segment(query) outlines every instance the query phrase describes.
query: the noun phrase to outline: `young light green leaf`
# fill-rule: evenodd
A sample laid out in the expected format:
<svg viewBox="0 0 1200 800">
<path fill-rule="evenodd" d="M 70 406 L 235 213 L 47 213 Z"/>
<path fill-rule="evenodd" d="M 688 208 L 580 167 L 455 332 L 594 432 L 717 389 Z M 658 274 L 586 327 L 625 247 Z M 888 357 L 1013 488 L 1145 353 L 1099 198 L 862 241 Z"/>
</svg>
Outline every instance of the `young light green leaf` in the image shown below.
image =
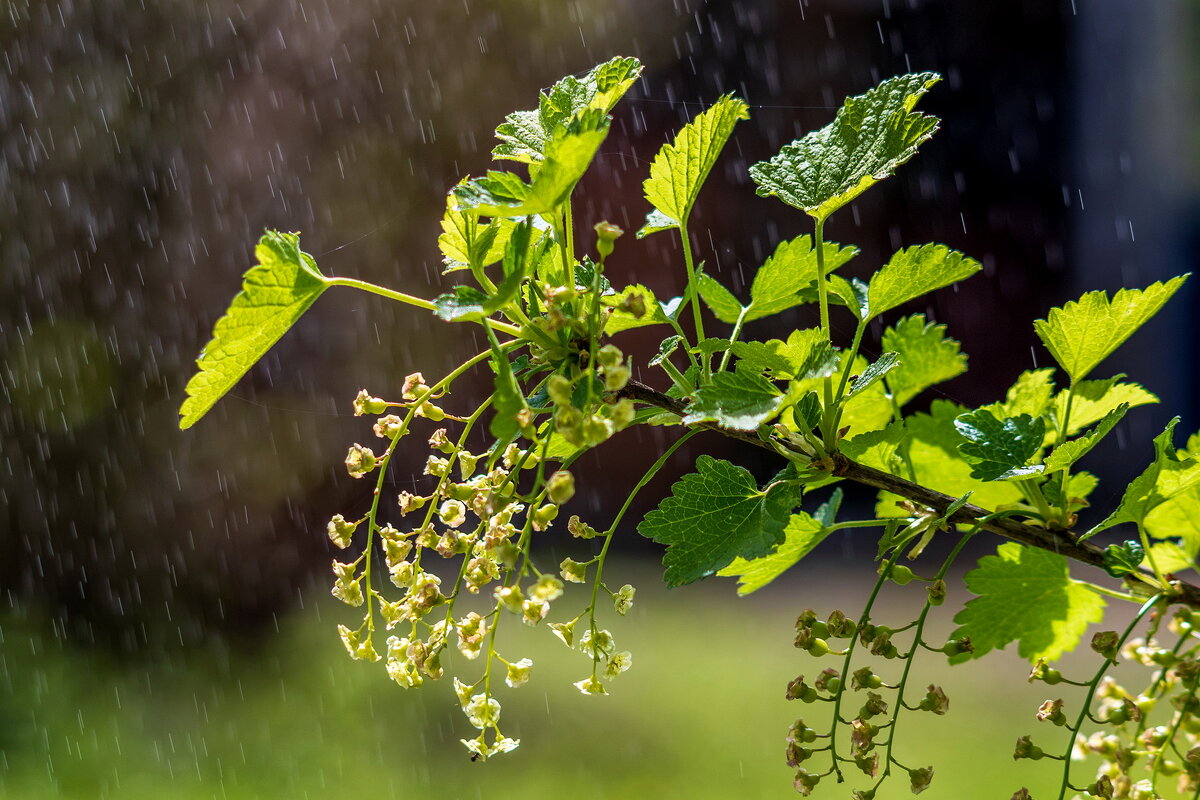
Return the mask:
<svg viewBox="0 0 1200 800">
<path fill-rule="evenodd" d="M 903 249 L 894 254 L 887 264 L 872 276 L 869 283 L 869 315 L 875 317 L 908 301 L 971 276 L 982 268 L 979 262 L 941 244 L 928 244 Z"/>
<path fill-rule="evenodd" d="M 839 447 L 840 452 L 848 458 L 856 462 L 879 469 L 894 475 L 902 474 L 903 462 L 898 452 L 907 435 L 903 422 L 894 422 L 881 429 L 860 434 L 841 443 Z"/>
<path fill-rule="evenodd" d="M 1120 289 L 1111 300 L 1101 291 L 1088 292 L 1077 301 L 1070 301 L 1060 308 L 1052 308 L 1045 319 L 1034 321 L 1035 331 L 1055 359 L 1073 381 L 1080 381 L 1155 314 L 1178 289 L 1189 275 L 1182 275 L 1163 283 L 1154 283 L 1144 289 Z"/>
<path fill-rule="evenodd" d="M 514 174 L 492 171 L 484 177 L 471 179 L 455 187 L 451 192 L 460 208 L 485 217 L 518 217 L 550 213 L 563 204 L 587 169 L 609 131 L 610 119 L 599 108 L 585 111 L 573 118 L 566 129 L 547 143 L 544 157 L 530 183 L 526 183 Z"/>
<path fill-rule="evenodd" d="M 180 409 L 180 429 L 187 429 L 196 423 L 295 323 L 329 285 L 311 256 L 299 249 L 298 234 L 269 231 L 260 239 L 255 251 L 259 264 L 245 274 L 241 291 L 234 297 L 226 313 L 216 322 L 212 338 L 197 359 L 198 370 L 185 387 L 186 397 Z"/>
<path fill-rule="evenodd" d="M 1177 573 L 1187 569 L 1195 569 L 1197 565 L 1197 554 L 1195 550 L 1190 551 L 1183 545 L 1174 541 L 1164 541 L 1153 544 L 1149 551 L 1149 557 L 1157 568 L 1165 574 L 1172 573 Z"/>
<path fill-rule="evenodd" d="M 1105 417 L 1121 404 L 1133 407 L 1160 402 L 1158 398 L 1138 384 L 1119 382 L 1123 375 L 1119 375 L 1103 380 L 1086 380 L 1077 382 L 1073 389 L 1074 396 L 1071 402 L 1071 412 L 1068 424 L 1068 435 L 1075 433 Z M 1062 419 L 1068 400 L 1069 390 L 1063 390 L 1055 397 L 1053 410 L 1055 422 Z"/>
<path fill-rule="evenodd" d="M 696 472 L 684 476 L 672 486 L 672 493 L 637 526 L 640 534 L 669 547 L 664 558 L 666 584 L 672 587 L 696 581 L 726 566 L 736 558 L 756 559 L 769 554 L 782 540 L 791 512 L 799 502 L 799 489 L 795 484 L 776 483 L 761 491 L 750 472 L 729 462 L 702 455 L 696 462 Z"/>
<path fill-rule="evenodd" d="M 644 181 L 643 187 L 646 198 L 661 215 L 678 227 L 685 224 L 701 188 L 738 121 L 749 118 L 748 107 L 745 102 L 730 95 L 724 95 L 711 107 L 697 116 L 678 133 L 673 142 L 662 147 L 651 164 L 649 177 Z M 655 223 L 655 230 L 662 230 L 661 223 Z"/>
<path fill-rule="evenodd" d="M 644 225 L 637 231 L 636 236 L 639 240 L 644 238 L 648 235 L 662 231 L 676 229 L 678 226 L 676 222 L 655 209 L 648 213 Z"/>
<path fill-rule="evenodd" d="M 664 304 L 657 299 L 652 290 L 640 284 L 628 286 L 618 293 L 600 298 L 602 305 L 613 308 L 613 312 L 605 326 L 605 333 L 610 336 L 626 330 L 660 324 L 669 324 L 668 312 Z"/>
<path fill-rule="evenodd" d="M 618 57 L 595 67 L 581 78 L 569 76 L 540 93 L 538 110 L 512 112 L 496 130 L 496 135 L 500 142 L 491 152 L 494 159 L 507 159 L 533 164 L 542 160 L 546 155 L 547 145 L 554 137 L 557 129 L 568 126 L 574 117 L 588 110 L 596 110 L 606 115 L 642 73 L 642 65 L 636 58 Z"/>
<path fill-rule="evenodd" d="M 457 204 L 452 195 L 447 195 L 447 207 L 441 222 L 442 233 L 438 238 L 438 245 L 448 272 L 469 267 L 474 257 L 477 267 L 485 267 L 500 261 L 509 237 L 516 223 L 513 219 L 494 218 L 486 225 L 481 225 L 478 215 L 465 213 L 457 208 Z"/>
<path fill-rule="evenodd" d="M 1156 453 L 1154 462 L 1140 475 L 1129 484 L 1117 509 L 1104 520 L 1080 538 L 1086 539 L 1099 532 L 1125 522 L 1132 522 L 1140 525 L 1153 510 L 1175 496 L 1200 483 L 1200 461 L 1190 457 L 1180 457 L 1173 444 L 1173 431 L 1180 420 L 1177 416 L 1169 422 L 1165 430 L 1154 439 Z"/>
<path fill-rule="evenodd" d="M 922 95 L 941 78 L 936 73 L 916 73 L 889 78 L 863 95 L 847 99 L 833 123 L 785 146 L 774 158 L 751 166 L 750 173 L 761 196 L 773 195 L 818 219 L 824 219 L 877 182 L 891 175 L 897 167 L 913 156 L 919 146 L 937 131 L 938 119 L 913 112 L 913 108 Z"/>
<path fill-rule="evenodd" d="M 900 362 L 898 354 L 893 352 L 884 352 L 876 361 L 872 363 L 855 378 L 851 381 L 849 389 L 846 395 L 846 400 L 855 397 L 880 380 L 892 370 L 898 366 Z"/>
<path fill-rule="evenodd" d="M 817 268 L 817 252 L 812 243 L 812 237 L 806 234 L 791 240 L 781 242 L 756 273 L 751 286 L 751 299 L 745 321 L 755 320 L 775 314 L 805 302 L 813 302 L 815 296 L 799 294 L 803 289 L 818 279 Z M 825 267 L 827 275 L 853 258 L 859 252 L 858 248 L 851 246 L 842 247 L 832 242 L 825 242 L 823 246 Z"/>
<path fill-rule="evenodd" d="M 1052 661 L 1076 646 L 1089 625 L 1103 619 L 1104 598 L 1070 578 L 1066 558 L 1058 554 L 1008 541 L 998 547 L 996 555 L 981 558 L 977 567 L 966 574 L 967 586 L 976 596 L 953 618 L 959 626 L 951 638 L 970 637 L 974 650 L 972 654 L 953 658 L 955 662 L 981 657 L 994 649 L 1002 649 L 1011 642 L 1019 640 L 1018 655 L 1032 663 L 1042 658 Z"/>
<path fill-rule="evenodd" d="M 1129 410 L 1128 404 L 1121 404 L 1104 417 L 1096 427 L 1085 435 L 1077 439 L 1064 442 L 1055 447 L 1045 461 L 1045 471 L 1050 472 L 1056 472 L 1069 467 L 1089 452 L 1100 440 L 1104 438 Z"/>
<path fill-rule="evenodd" d="M 745 596 L 764 587 L 800 561 L 829 535 L 830 530 L 815 518 L 802 511 L 791 516 L 784 530 L 784 540 L 772 554 L 751 560 L 736 558 L 727 566 L 717 572 L 719 576 L 738 578 L 737 595 Z"/>
<path fill-rule="evenodd" d="M 899 366 L 886 376 L 886 383 L 898 405 L 902 406 L 929 387 L 952 378 L 966 371 L 967 356 L 960 352 L 959 342 L 945 336 L 945 326 L 927 322 L 923 313 L 900 319 L 882 334 L 882 347 L 899 355 Z"/>
<path fill-rule="evenodd" d="M 1022 496 L 1017 486 L 1007 481 L 985 482 L 971 476 L 972 468 L 957 448 L 964 441 L 955 426 L 955 419 L 965 411 L 963 407 L 944 399 L 936 399 L 931 403 L 929 412 L 910 415 L 904 420 L 908 436 L 904 441 L 916 483 L 959 498 L 971 491 L 971 503 L 990 509 L 1022 501 Z M 883 492 L 877 506 L 879 516 L 894 516 L 900 513 L 894 503 L 901 498 Z M 908 471 L 888 470 L 909 479 Z"/>
<path fill-rule="evenodd" d="M 870 319 L 873 315 L 869 303 L 869 286 L 856 278 L 846 279 L 838 275 L 831 275 L 828 280 L 829 301 L 843 305 L 860 320 Z"/>
<path fill-rule="evenodd" d="M 742 305 L 731 292 L 718 281 L 700 270 L 696 275 L 697 287 L 701 297 L 718 319 L 729 324 L 735 324 L 743 310 Z"/>
<path fill-rule="evenodd" d="M 440 318 L 446 321 L 478 321 L 489 314 L 484 308 L 489 298 L 485 293 L 474 287 L 460 285 L 453 287 L 451 291 L 438 296 L 434 298 L 435 314 Z"/>
<path fill-rule="evenodd" d="M 1023 415 L 1013 418 L 998 419 L 989 411 L 983 409 L 961 415 L 955 419 L 955 427 L 967 441 L 959 446 L 959 450 L 972 466 L 972 477 L 985 481 L 992 481 L 1026 477 L 1044 472 L 1043 465 L 1029 465 L 1030 460 L 1038 453 L 1045 439 L 1045 423 L 1043 418 Z"/>
<path fill-rule="evenodd" d="M 1093 474 L 1081 471 L 1070 474 L 1066 495 L 1066 500 L 1070 505 L 1072 511 L 1087 506 L 1086 499 L 1098 484 L 1098 478 Z M 1041 487 L 1047 501 L 1053 506 L 1064 506 L 1064 498 L 1061 492 L 1061 484 L 1057 481 L 1048 481 Z"/>
<path fill-rule="evenodd" d="M 788 398 L 769 381 L 750 372 L 740 371 L 735 373 L 721 372 L 714 375 L 711 382 L 698 388 L 682 420 L 683 424 L 693 424 L 701 422 L 715 422 L 725 428 L 733 430 L 753 431 L 774 417 L 786 402 Z"/>
<path fill-rule="evenodd" d="M 732 350 L 739 360 L 739 369 L 750 369 L 766 373 L 772 380 L 783 380 L 828 377 L 836 368 L 838 356 L 819 328 L 792 331 L 786 342 L 776 339 L 733 343 Z"/>
<path fill-rule="evenodd" d="M 1000 417 L 1014 417 L 1024 414 L 1036 417 L 1047 415 L 1054 390 L 1053 368 L 1024 371 L 1006 393 L 1006 400 L 1002 403 L 996 403 L 983 407 Z"/>
<path fill-rule="evenodd" d="M 1177 494 L 1169 500 L 1159 505 L 1147 514 L 1144 523 L 1147 532 L 1158 539 L 1180 539 L 1184 550 L 1193 556 L 1200 551 L 1200 487 L 1194 487 Z"/>
</svg>

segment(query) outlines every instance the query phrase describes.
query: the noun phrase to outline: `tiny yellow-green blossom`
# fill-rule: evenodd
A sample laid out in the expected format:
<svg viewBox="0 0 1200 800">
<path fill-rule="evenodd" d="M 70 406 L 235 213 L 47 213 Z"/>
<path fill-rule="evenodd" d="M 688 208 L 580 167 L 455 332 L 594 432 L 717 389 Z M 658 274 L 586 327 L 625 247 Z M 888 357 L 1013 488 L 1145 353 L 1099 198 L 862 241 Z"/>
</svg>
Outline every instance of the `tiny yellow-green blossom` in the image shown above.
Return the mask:
<svg viewBox="0 0 1200 800">
<path fill-rule="evenodd" d="M 532 516 L 532 526 L 535 531 L 541 531 L 546 530 L 557 516 L 559 509 L 558 505 L 552 503 L 548 503 L 535 510 Z"/>
<path fill-rule="evenodd" d="M 348 473 L 352 477 L 358 479 L 375 469 L 378 463 L 377 457 L 371 449 L 356 443 L 348 449 L 345 463 Z"/>
<path fill-rule="evenodd" d="M 575 495 L 575 482 L 572 473 L 566 470 L 557 470 L 547 480 L 546 488 L 547 496 L 551 502 L 560 505 L 570 500 Z"/>
<path fill-rule="evenodd" d="M 422 373 L 416 372 L 406 376 L 402 388 L 402 397 L 406 400 L 415 400 L 417 396 L 418 392 L 422 392 L 427 388 Z"/>
<path fill-rule="evenodd" d="M 636 590 L 631 584 L 626 584 L 617 591 L 614 596 L 614 607 L 617 613 L 623 616 L 627 614 L 632 607 Z"/>
<path fill-rule="evenodd" d="M 585 523 L 583 523 L 578 515 L 573 515 L 568 522 L 568 531 L 576 538 L 588 539 L 596 537 L 598 533 L 595 529 Z"/>
<path fill-rule="evenodd" d="M 361 389 L 353 403 L 354 416 L 362 416 L 368 414 L 374 415 L 383 413 L 386 409 L 388 404 L 383 400 L 379 398 L 371 396 L 366 389 Z"/>
<path fill-rule="evenodd" d="M 445 477 L 449 468 L 449 463 L 447 459 L 431 455 L 427 459 L 426 464 L 423 472 L 434 477 Z"/>
<path fill-rule="evenodd" d="M 522 618 L 524 623 L 531 626 L 536 625 L 549 613 L 549 603 L 534 599 L 524 600 L 522 607 Z"/>
<path fill-rule="evenodd" d="M 495 598 L 499 604 L 511 612 L 516 613 L 522 613 L 524 598 L 518 585 L 497 587 L 493 593 Z"/>
<path fill-rule="evenodd" d="M 464 504 L 457 500 L 448 500 L 443 502 L 438 511 L 439 517 L 443 523 L 452 528 L 457 528 L 463 524 L 466 520 L 466 508 Z"/>
<path fill-rule="evenodd" d="M 577 619 L 567 623 L 550 623 L 549 626 L 555 636 L 569 648 L 573 648 L 574 628 L 577 621 Z"/>
<path fill-rule="evenodd" d="M 450 441 L 447 435 L 447 429 L 440 428 L 435 430 L 428 440 L 428 445 L 433 449 L 438 450 L 447 455 L 454 451 L 454 443 Z"/>
<path fill-rule="evenodd" d="M 560 573 L 564 580 L 575 583 L 582 583 L 586 582 L 586 565 L 575 561 L 568 557 L 563 560 L 560 565 Z"/>
<path fill-rule="evenodd" d="M 517 688 L 523 685 L 528 681 L 533 663 L 531 659 L 527 658 L 523 658 L 518 661 L 508 665 L 506 680 L 506 684 L 512 688 Z"/>
<path fill-rule="evenodd" d="M 331 592 L 334 597 L 351 606 L 360 606 L 364 601 L 361 582 L 354 578 L 356 565 L 352 563 L 343 563 L 335 560 L 332 565 L 336 580 Z"/>
<path fill-rule="evenodd" d="M 427 498 L 414 495 L 407 491 L 402 491 L 398 497 L 398 502 L 400 509 L 402 515 L 421 508 L 426 504 Z"/>
<path fill-rule="evenodd" d="M 373 427 L 374 434 L 379 438 L 390 439 L 398 438 L 404 431 L 404 427 L 401 418 L 396 415 L 389 415 L 379 418 Z"/>
<path fill-rule="evenodd" d="M 532 599 L 543 602 L 549 603 L 561 597 L 563 593 L 563 582 L 552 574 L 546 573 L 539 578 L 530 590 L 530 595 Z"/>
<path fill-rule="evenodd" d="M 611 656 L 607 661 L 604 672 L 604 677 L 610 680 L 614 679 L 622 673 L 628 670 L 632 665 L 632 654 L 628 651 L 622 651 Z"/>
<path fill-rule="evenodd" d="M 586 695 L 604 695 L 608 694 L 604 686 L 599 680 L 594 677 L 589 677 L 572 684 L 582 693 Z"/>
<path fill-rule="evenodd" d="M 344 519 L 343 515 L 339 514 L 333 517 L 327 525 L 327 532 L 329 537 L 333 544 L 341 549 L 346 549 L 351 543 L 353 534 L 357 526 L 358 522 L 349 522 Z"/>
<path fill-rule="evenodd" d="M 548 379 L 546 386 L 548 395 L 555 406 L 566 407 L 571 405 L 573 391 L 573 387 L 570 381 L 561 375 L 555 374 Z"/>
<path fill-rule="evenodd" d="M 611 633 L 605 630 L 590 628 L 581 635 L 580 646 L 581 651 L 592 658 L 597 659 L 607 656 L 615 651 L 615 642 Z"/>
<path fill-rule="evenodd" d="M 473 695 L 464 710 L 470 724 L 480 730 L 490 727 L 495 727 L 501 715 L 501 705 L 497 700 L 484 693 Z"/>
</svg>

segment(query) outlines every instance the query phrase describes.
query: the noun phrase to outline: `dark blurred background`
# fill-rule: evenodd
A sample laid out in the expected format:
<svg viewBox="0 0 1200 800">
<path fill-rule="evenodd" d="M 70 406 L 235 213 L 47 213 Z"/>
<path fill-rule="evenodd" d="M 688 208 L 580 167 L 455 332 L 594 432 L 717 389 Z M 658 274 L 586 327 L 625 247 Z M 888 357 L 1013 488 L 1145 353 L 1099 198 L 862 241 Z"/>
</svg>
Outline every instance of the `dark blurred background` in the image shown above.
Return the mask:
<svg viewBox="0 0 1200 800">
<path fill-rule="evenodd" d="M 808 231 L 805 217 L 775 200 L 756 198 L 745 169 L 795 137 L 827 123 L 842 99 L 900 71 L 937 70 L 947 78 L 921 103 L 944 127 L 913 161 L 830 223 L 828 236 L 864 250 L 848 271 L 865 276 L 900 246 L 942 241 L 983 261 L 984 274 L 913 307 L 948 325 L 971 358 L 972 371 L 939 392 L 970 407 L 999 398 L 1021 370 L 1051 362 L 1032 332 L 1032 320 L 1085 290 L 1140 286 L 1193 269 L 1200 246 L 1200 139 L 1196 133 L 1200 6 L 1181 0 L 1153 3 L 871 0 L 704 2 L 693 0 L 520 0 L 426 3 L 374 0 L 8 0 L 0 5 L 0 388 L 0 790 L 8 768 L 51 795 L 72 793 L 54 770 L 43 697 L 23 683 L 55 659 L 100 659 L 118 669 L 194 668 L 264 654 L 279 668 L 276 636 L 327 594 L 330 549 L 322 528 L 331 514 L 357 512 L 369 499 L 340 465 L 347 444 L 370 434 L 349 408 L 360 386 L 387 396 L 411 370 L 438 376 L 482 346 L 473 330 L 436 324 L 424 313 L 344 290 L 330 292 L 196 429 L 180 433 L 176 413 L 196 355 L 253 261 L 252 246 L 265 227 L 296 230 L 323 269 L 430 296 L 447 286 L 435 242 L 446 189 L 462 176 L 486 170 L 494 126 L 511 110 L 535 106 L 537 89 L 615 55 L 636 55 L 647 64 L 644 78 L 616 110 L 614 129 L 581 189 L 580 230 L 606 218 L 633 232 L 648 209 L 640 189 L 650 158 L 673 131 L 725 91 L 742 95 L 752 107 L 702 194 L 692 226 L 700 259 L 738 291 L 780 240 Z M 1103 369 L 1145 383 L 1164 404 L 1132 413 L 1094 470 L 1115 482 L 1149 461 L 1149 438 L 1177 413 L 1189 433 L 1197 424 L 1195 287 L 1189 286 Z M 612 278 L 642 281 L 667 297 L 682 284 L 678 244 L 665 234 L 617 245 Z M 577 511 L 603 518 L 625 490 L 633 467 L 654 457 L 635 442 L 589 456 Z M 812 309 L 796 309 L 749 332 L 775 336 L 816 321 Z M 424 446 L 415 440 L 391 480 L 397 490 L 419 480 Z M 765 475 L 774 464 L 712 438 L 695 446 L 727 454 Z M 659 553 L 634 538 L 631 524 L 625 555 L 652 564 Z M 643 362 L 657 339 L 629 333 L 622 343 Z M 821 551 L 831 569 L 846 565 L 855 548 Z M 675 475 L 689 469 L 695 449 L 671 465 Z M 783 612 L 817 601 L 793 594 Z M 331 634 L 304 646 L 338 649 Z M 80 796 L 96 796 L 84 772 Z M 357 666 L 334 657 L 329 671 Z"/>
</svg>

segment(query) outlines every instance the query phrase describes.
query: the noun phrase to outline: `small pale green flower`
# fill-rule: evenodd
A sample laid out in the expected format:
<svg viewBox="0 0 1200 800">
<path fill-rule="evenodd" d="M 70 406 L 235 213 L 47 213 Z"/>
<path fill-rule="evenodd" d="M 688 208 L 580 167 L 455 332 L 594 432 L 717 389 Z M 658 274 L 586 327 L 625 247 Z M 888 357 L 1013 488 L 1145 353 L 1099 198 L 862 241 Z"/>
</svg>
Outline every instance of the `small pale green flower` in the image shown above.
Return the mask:
<svg viewBox="0 0 1200 800">
<path fill-rule="evenodd" d="M 523 658 L 518 661 L 508 665 L 506 680 L 506 684 L 512 688 L 517 688 L 523 685 L 528 681 L 533 663 L 531 659 L 527 658 Z"/>
<path fill-rule="evenodd" d="M 389 439 L 395 439 L 404 433 L 404 427 L 403 422 L 399 416 L 393 414 L 379 418 L 373 427 L 373 431 L 378 438 Z"/>
<path fill-rule="evenodd" d="M 553 473 L 547 480 L 546 488 L 547 496 L 553 503 L 560 505 L 570 500 L 575 495 L 575 483 L 573 474 L 566 470 L 560 470 Z"/>
<path fill-rule="evenodd" d="M 553 633 L 558 638 L 569 648 L 573 648 L 574 626 L 578 620 L 573 620 L 568 623 L 550 623 L 549 626 Z"/>
<path fill-rule="evenodd" d="M 586 582 L 586 575 L 587 569 L 586 565 L 579 563 L 568 557 L 563 560 L 560 565 L 560 573 L 564 580 L 575 583 L 582 583 Z"/>
<path fill-rule="evenodd" d="M 583 679 L 572 684 L 585 695 L 606 695 L 608 693 L 603 684 L 593 676 Z"/>
<path fill-rule="evenodd" d="M 628 670 L 632 664 L 632 654 L 628 651 L 622 651 L 611 656 L 606 663 L 604 673 L 604 677 L 610 680 L 614 679 L 622 673 Z"/>
<path fill-rule="evenodd" d="M 349 522 L 344 519 L 343 515 L 339 514 L 333 517 L 327 525 L 327 532 L 329 537 L 333 544 L 341 549 L 345 549 L 351 544 L 353 535 L 357 526 L 358 522 Z"/>
<path fill-rule="evenodd" d="M 424 470 L 424 474 L 430 475 L 434 477 L 444 477 L 449 469 L 449 463 L 447 459 L 431 455 L 428 456 Z"/>
<path fill-rule="evenodd" d="M 386 409 L 388 404 L 383 400 L 379 398 L 371 396 L 366 389 L 361 389 L 353 403 L 354 416 L 362 416 L 368 414 L 374 415 L 383 413 Z"/>
<path fill-rule="evenodd" d="M 531 626 L 536 625 L 548 614 L 550 606 L 547 602 L 534 599 L 529 599 L 522 602 L 522 618 L 524 623 Z"/>
<path fill-rule="evenodd" d="M 542 575 L 533 586 L 530 590 L 530 595 L 532 599 L 544 602 L 551 602 L 562 596 L 563 592 L 563 585 L 562 581 L 553 575 L 548 573 Z"/>
<path fill-rule="evenodd" d="M 632 608 L 634 597 L 636 590 L 632 585 L 626 584 L 620 588 L 614 596 L 614 606 L 617 613 L 623 616 Z"/>
<path fill-rule="evenodd" d="M 377 467 L 378 459 L 371 449 L 356 443 L 348 449 L 345 463 L 348 473 L 353 478 L 360 479 Z"/>
<path fill-rule="evenodd" d="M 457 500 L 448 500 L 443 502 L 438 511 L 439 517 L 443 523 L 452 528 L 457 528 L 463 524 L 466 520 L 466 508 L 464 504 Z"/>
<path fill-rule="evenodd" d="M 590 628 L 581 635 L 580 646 L 581 651 L 592 658 L 602 658 L 609 655 L 615 651 L 615 642 L 611 633 L 606 630 Z"/>
<path fill-rule="evenodd" d="M 500 702 L 484 693 L 473 695 L 464 710 L 470 724 L 480 730 L 495 726 L 500 718 L 501 708 Z"/>
</svg>

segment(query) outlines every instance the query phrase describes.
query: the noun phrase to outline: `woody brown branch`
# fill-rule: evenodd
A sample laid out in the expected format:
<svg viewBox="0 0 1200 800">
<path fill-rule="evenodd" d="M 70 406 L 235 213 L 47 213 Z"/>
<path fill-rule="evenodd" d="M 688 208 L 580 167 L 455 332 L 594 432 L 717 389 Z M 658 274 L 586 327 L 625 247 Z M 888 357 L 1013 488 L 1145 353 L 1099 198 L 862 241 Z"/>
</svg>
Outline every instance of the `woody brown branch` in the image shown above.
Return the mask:
<svg viewBox="0 0 1200 800">
<path fill-rule="evenodd" d="M 950 517 L 951 522 L 968 525 L 979 524 L 982 529 L 1015 541 L 1055 553 L 1102 570 L 1104 563 L 1103 549 L 1089 541 L 1078 541 L 1070 533 L 1055 531 L 1003 517 L 980 523 L 992 511 L 967 503 Z M 895 494 L 919 505 L 943 513 L 956 498 L 899 477 L 851 460 L 839 453 L 833 456 L 830 472 L 834 476 Z M 662 393 L 640 382 L 632 380 L 623 388 L 606 396 L 613 402 L 626 398 L 653 406 L 681 417 L 686 413 L 686 401 Z M 701 423 L 696 426 L 776 452 L 777 447 L 789 450 L 808 461 L 809 456 L 792 443 L 777 436 L 767 441 L 755 433 L 725 429 L 714 423 Z M 1181 581 L 1174 581 L 1174 601 L 1200 610 L 1200 587 Z M 1151 592 L 1156 584 L 1149 573 L 1143 573 L 1146 586 Z"/>
</svg>

